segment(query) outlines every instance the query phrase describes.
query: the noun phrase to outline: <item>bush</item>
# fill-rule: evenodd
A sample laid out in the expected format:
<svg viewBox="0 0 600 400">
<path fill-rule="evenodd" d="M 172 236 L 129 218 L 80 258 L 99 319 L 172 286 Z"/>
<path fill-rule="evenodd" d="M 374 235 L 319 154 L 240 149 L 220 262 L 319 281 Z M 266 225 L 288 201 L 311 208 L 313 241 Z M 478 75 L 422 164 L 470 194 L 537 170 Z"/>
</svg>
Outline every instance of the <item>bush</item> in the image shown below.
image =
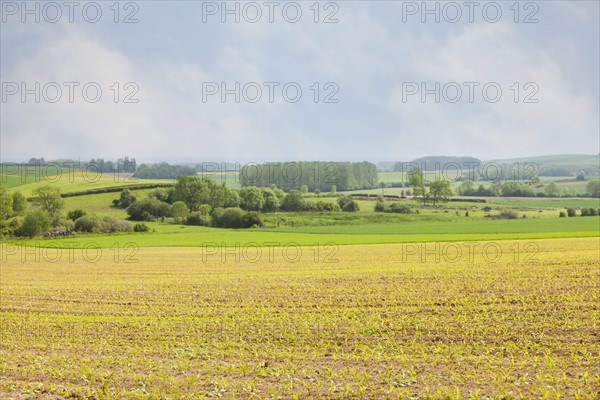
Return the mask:
<svg viewBox="0 0 600 400">
<path fill-rule="evenodd" d="M 195 212 L 193 212 L 189 214 L 185 221 L 187 225 L 202 226 L 211 226 L 212 222 L 211 217 L 199 211 Z"/>
<path fill-rule="evenodd" d="M 406 205 L 398 203 L 392 203 L 389 207 L 389 212 L 395 213 L 406 214 L 410 214 L 412 211 L 410 207 Z"/>
<path fill-rule="evenodd" d="M 382 201 L 378 201 L 375 206 L 374 211 L 377 212 L 382 212 L 386 211 L 386 207 L 384 202 Z"/>
<path fill-rule="evenodd" d="M 244 214 L 241 221 L 241 226 L 245 228 L 249 228 L 255 226 L 256 226 L 260 227 L 264 225 L 260 215 L 259 213 L 254 211 L 251 211 Z"/>
<path fill-rule="evenodd" d="M 67 216 L 67 218 L 71 220 L 71 221 L 75 221 L 80 218 L 88 214 L 87 213 L 85 210 L 79 209 L 74 210 L 68 211 Z"/>
<path fill-rule="evenodd" d="M 344 210 L 345 205 L 350 202 L 354 200 L 352 198 L 350 195 L 346 195 L 338 198 L 337 201 L 341 209 Z"/>
<path fill-rule="evenodd" d="M 127 221 L 112 217 L 105 217 L 101 219 L 94 215 L 87 215 L 80 218 L 75 221 L 74 230 L 79 232 L 98 233 L 131 232 L 132 228 L 131 224 Z"/>
<path fill-rule="evenodd" d="M 512 210 L 503 210 L 493 217 L 496 219 L 516 219 L 518 218 L 518 214 L 516 211 Z"/>
<path fill-rule="evenodd" d="M 101 223 L 98 217 L 94 215 L 87 215 L 82 217 L 81 217 L 75 221 L 75 225 L 74 227 L 75 231 L 82 232 L 100 232 Z"/>
<path fill-rule="evenodd" d="M 572 208 L 567 208 L 566 210 L 568 217 L 575 217 L 576 215 L 576 210 Z"/>
<path fill-rule="evenodd" d="M 559 212 L 559 217 L 562 218 L 567 216 L 566 212 L 562 211 Z"/>
<path fill-rule="evenodd" d="M 347 212 L 356 212 L 360 210 L 358 202 L 352 200 L 348 202 L 342 207 L 342 211 Z"/>
<path fill-rule="evenodd" d="M 282 210 L 294 212 L 295 211 L 304 211 L 306 207 L 306 203 L 304 198 L 300 192 L 296 190 L 291 190 L 285 197 L 281 205 Z"/>
<path fill-rule="evenodd" d="M 126 232 L 132 232 L 132 226 L 130 222 L 120 219 L 114 217 L 110 217 L 106 216 L 101 220 L 100 231 L 105 233 Z"/>
<path fill-rule="evenodd" d="M 142 222 L 143 223 L 136 223 L 133 228 L 133 231 L 136 232 L 146 232 L 150 229 L 149 228 L 146 224 Z"/>
<path fill-rule="evenodd" d="M 598 215 L 598 211 L 596 209 L 592 208 L 582 208 L 581 211 L 581 216 L 596 216 Z"/>
<path fill-rule="evenodd" d="M 133 203 L 126 210 L 132 220 L 141 221 L 151 221 L 157 218 L 170 216 L 170 208 L 169 204 L 160 201 L 154 198 L 144 198 Z"/>
<path fill-rule="evenodd" d="M 37 209 L 39 210 L 34 210 L 26 214 L 22 221 L 22 225 L 17 229 L 15 233 L 17 236 L 33 238 L 46 232 L 50 227 L 50 219 L 48 215 L 45 211 Z"/>
<path fill-rule="evenodd" d="M 242 219 L 245 213 L 241 208 L 236 207 L 230 208 L 225 209 L 220 217 L 216 222 L 218 227 L 229 228 L 238 228 L 242 227 Z"/>
</svg>

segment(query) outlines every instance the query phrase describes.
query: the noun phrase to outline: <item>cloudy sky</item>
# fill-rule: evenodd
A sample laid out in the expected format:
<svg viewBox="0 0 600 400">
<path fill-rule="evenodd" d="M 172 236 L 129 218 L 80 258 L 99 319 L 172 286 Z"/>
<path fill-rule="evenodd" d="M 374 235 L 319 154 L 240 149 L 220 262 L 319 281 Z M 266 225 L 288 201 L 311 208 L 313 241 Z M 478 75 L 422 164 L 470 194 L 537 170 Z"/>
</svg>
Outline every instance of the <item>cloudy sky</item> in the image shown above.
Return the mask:
<svg viewBox="0 0 600 400">
<path fill-rule="evenodd" d="M 595 154 L 599 152 L 599 27 L 599 1 L 480 2 L 475 6 L 462 2 L 417 2 L 373 1 L 226 2 L 174 1 L 101 2 L 77 2 L 71 7 L 58 3 L 2 1 L 1 6 L 1 161 L 20 161 L 35 157 L 76 159 L 134 157 L 139 161 L 172 161 L 393 160 L 410 160 L 423 155 L 470 155 L 486 159 L 565 153 Z"/>
</svg>

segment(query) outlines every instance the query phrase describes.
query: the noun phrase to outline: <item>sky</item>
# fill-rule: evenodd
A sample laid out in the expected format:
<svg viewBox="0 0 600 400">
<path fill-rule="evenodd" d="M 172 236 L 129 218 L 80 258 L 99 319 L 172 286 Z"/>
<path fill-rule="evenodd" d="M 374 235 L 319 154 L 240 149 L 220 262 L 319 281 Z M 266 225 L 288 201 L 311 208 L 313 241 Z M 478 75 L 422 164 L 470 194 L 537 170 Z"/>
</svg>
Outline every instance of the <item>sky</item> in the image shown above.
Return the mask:
<svg viewBox="0 0 600 400">
<path fill-rule="evenodd" d="M 2 85 L 0 119 L 0 158 L 2 162 L 25 161 L 32 157 L 80 159 L 134 157 L 140 162 L 249 162 L 305 160 L 350 161 L 410 160 L 427 155 L 475 156 L 485 160 L 551 154 L 597 154 L 600 150 L 599 41 L 600 1 L 401 2 L 393 1 L 202 2 L 198 1 L 15 2 L 0 1 L 0 78 Z"/>
</svg>

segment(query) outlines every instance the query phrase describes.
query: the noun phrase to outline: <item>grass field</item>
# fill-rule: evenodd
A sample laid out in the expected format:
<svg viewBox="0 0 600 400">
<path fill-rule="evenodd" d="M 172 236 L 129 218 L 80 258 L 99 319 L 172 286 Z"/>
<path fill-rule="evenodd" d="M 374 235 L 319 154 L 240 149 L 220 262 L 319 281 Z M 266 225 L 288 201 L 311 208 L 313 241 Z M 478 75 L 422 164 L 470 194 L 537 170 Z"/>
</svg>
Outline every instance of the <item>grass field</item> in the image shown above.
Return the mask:
<svg viewBox="0 0 600 400">
<path fill-rule="evenodd" d="M 361 398 L 597 398 L 600 387 L 600 346 L 598 341 L 600 290 L 598 238 L 482 242 L 470 252 L 466 243 L 453 244 L 464 250 L 459 257 L 443 243 L 432 253 L 418 244 L 344 246 L 334 249 L 303 247 L 300 253 L 273 251 L 242 253 L 238 262 L 223 260 L 223 252 L 192 248 L 144 248 L 135 253 L 106 250 L 93 263 L 82 251 L 57 259 L 57 253 L 41 255 L 38 262 L 30 262 L 36 249 L 27 249 L 30 260 L 23 262 L 21 254 L 9 254 L 3 247 L 1 321 L 3 328 L 0 357 L 0 398 L 95 398 Z"/>
</svg>

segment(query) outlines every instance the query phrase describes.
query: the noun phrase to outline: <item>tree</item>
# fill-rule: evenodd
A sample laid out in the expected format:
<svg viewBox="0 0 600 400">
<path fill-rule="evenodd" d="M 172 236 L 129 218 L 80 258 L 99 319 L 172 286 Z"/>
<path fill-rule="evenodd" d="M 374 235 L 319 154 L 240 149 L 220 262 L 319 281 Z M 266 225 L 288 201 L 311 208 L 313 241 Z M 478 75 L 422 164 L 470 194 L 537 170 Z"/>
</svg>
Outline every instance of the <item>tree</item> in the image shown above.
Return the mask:
<svg viewBox="0 0 600 400">
<path fill-rule="evenodd" d="M 251 186 L 249 187 L 244 187 L 239 190 L 240 202 L 240 207 L 245 210 L 250 211 L 258 211 L 263 208 L 264 200 L 263 194 L 259 188 Z"/>
<path fill-rule="evenodd" d="M 67 212 L 67 218 L 73 221 L 75 221 L 80 218 L 88 214 L 87 213 L 85 210 L 79 209 L 75 209 L 77 210 L 72 210 Z"/>
<path fill-rule="evenodd" d="M 279 207 L 279 201 L 273 190 L 266 188 L 261 189 L 261 190 L 264 201 L 261 211 L 266 212 L 276 212 Z"/>
<path fill-rule="evenodd" d="M 282 209 L 288 211 L 301 211 L 305 210 L 306 206 L 305 200 L 300 191 L 295 190 L 291 190 L 286 196 L 281 206 Z"/>
<path fill-rule="evenodd" d="M 438 203 L 447 202 L 449 198 L 453 195 L 450 182 L 447 180 L 438 178 L 430 183 L 429 193 L 429 197 L 433 203 L 434 207 Z"/>
<path fill-rule="evenodd" d="M 332 185 L 330 190 L 331 194 L 332 195 L 336 195 L 337 189 L 336 185 Z"/>
<path fill-rule="evenodd" d="M 600 197 L 600 180 L 590 180 L 586 185 L 586 190 L 588 194 L 593 197 Z"/>
<path fill-rule="evenodd" d="M 419 198 L 422 203 L 425 204 L 427 200 L 427 196 L 425 185 L 424 176 L 421 170 L 419 168 L 412 170 L 409 174 L 409 183 L 412 189 L 413 196 Z"/>
<path fill-rule="evenodd" d="M 27 213 L 23 219 L 21 227 L 15 232 L 18 236 L 22 236 L 32 238 L 36 236 L 40 235 L 46 232 L 50 227 L 50 220 L 47 212 L 41 209 L 37 209 Z"/>
<path fill-rule="evenodd" d="M 131 193 L 129 189 L 126 188 L 121 191 L 120 196 L 119 203 L 120 207 L 125 208 L 129 207 L 129 206 L 135 202 L 136 198 Z"/>
<path fill-rule="evenodd" d="M 37 196 L 34 201 L 42 210 L 46 212 L 55 226 L 58 220 L 60 212 L 64 205 L 64 200 L 61 196 L 58 188 L 47 185 L 38 188 L 33 191 Z"/>
<path fill-rule="evenodd" d="M 12 196 L 12 207 L 14 215 L 19 215 L 23 213 L 27 208 L 27 201 L 25 197 L 19 192 L 14 192 Z"/>
<path fill-rule="evenodd" d="M 8 220 L 13 214 L 13 198 L 4 187 L 0 187 L 0 221 Z"/>
<path fill-rule="evenodd" d="M 306 185 L 302 185 L 300 189 L 301 193 L 303 194 L 307 194 L 308 192 L 308 186 Z"/>
<path fill-rule="evenodd" d="M 345 204 L 342 209 L 345 212 L 356 212 L 360 210 L 358 203 L 354 200 L 350 200 L 349 202 L 345 203 Z"/>
<path fill-rule="evenodd" d="M 549 183 L 544 189 L 545 194 L 550 197 L 559 197 L 560 195 L 560 189 L 556 183 L 554 182 Z"/>
<path fill-rule="evenodd" d="M 463 196 L 471 196 L 475 193 L 475 189 L 474 184 L 471 180 L 464 180 L 459 186 L 457 190 L 458 193 Z"/>
<path fill-rule="evenodd" d="M 185 203 L 181 201 L 177 201 L 171 205 L 170 213 L 176 223 L 181 223 L 186 219 L 189 214 L 189 209 Z"/>
</svg>

